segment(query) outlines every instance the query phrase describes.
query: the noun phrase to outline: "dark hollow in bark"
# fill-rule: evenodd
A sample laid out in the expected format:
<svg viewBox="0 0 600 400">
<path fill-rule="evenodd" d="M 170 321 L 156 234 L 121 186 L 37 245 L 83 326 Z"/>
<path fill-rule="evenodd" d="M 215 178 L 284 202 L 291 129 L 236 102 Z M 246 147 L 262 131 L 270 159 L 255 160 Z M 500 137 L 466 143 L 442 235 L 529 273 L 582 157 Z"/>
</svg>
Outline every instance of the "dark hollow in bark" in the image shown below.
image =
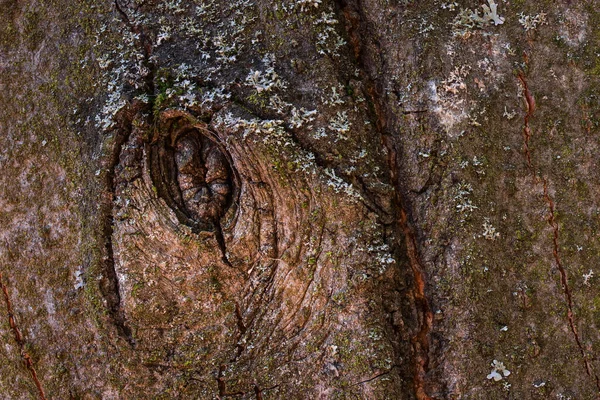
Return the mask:
<svg viewBox="0 0 600 400">
<path fill-rule="evenodd" d="M 150 174 L 158 194 L 173 210 L 181 223 L 188 225 L 195 231 L 220 231 L 220 220 L 233 204 L 238 192 L 237 179 L 230 160 L 230 156 L 211 131 L 204 125 L 191 125 L 185 122 L 184 114 L 167 121 L 157 134 L 158 138 L 149 146 L 150 158 Z"/>
</svg>

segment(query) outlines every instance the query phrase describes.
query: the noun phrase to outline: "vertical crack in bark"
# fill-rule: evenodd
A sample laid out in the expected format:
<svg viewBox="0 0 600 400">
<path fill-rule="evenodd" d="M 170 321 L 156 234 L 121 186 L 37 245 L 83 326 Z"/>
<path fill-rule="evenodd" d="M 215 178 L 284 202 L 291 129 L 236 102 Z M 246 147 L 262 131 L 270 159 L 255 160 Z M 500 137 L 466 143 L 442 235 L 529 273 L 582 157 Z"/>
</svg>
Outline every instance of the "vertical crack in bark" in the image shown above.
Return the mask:
<svg viewBox="0 0 600 400">
<path fill-rule="evenodd" d="M 150 58 L 152 51 L 153 44 L 149 36 L 148 36 L 143 28 L 131 22 L 127 14 L 119 4 L 118 0 L 114 0 L 115 9 L 121 18 L 123 22 L 131 32 L 140 36 L 136 43 L 141 49 L 143 57 L 142 64 L 148 68 L 148 74 L 145 78 L 146 88 L 151 95 L 154 95 L 154 79 L 155 67 L 151 61 L 150 63 Z"/>
<path fill-rule="evenodd" d="M 548 192 L 548 184 L 547 179 L 542 179 L 544 198 L 548 206 L 548 222 L 553 231 L 553 255 L 560 274 L 562 287 L 564 292 L 565 298 L 567 305 L 567 317 L 570 329 L 573 334 L 579 350 L 582 356 L 587 375 L 595 380 L 596 386 L 600 394 L 600 379 L 595 373 L 587 356 L 576 327 L 573 309 L 573 303 L 571 291 L 568 283 L 568 279 L 566 271 L 561 261 L 559 253 L 559 229 L 558 224 L 555 219 L 555 206 L 553 200 Z"/>
<path fill-rule="evenodd" d="M 116 169 L 119 163 L 122 148 L 129 138 L 131 131 L 131 121 L 139 106 L 135 106 L 130 110 L 125 109 L 119 117 L 123 119 L 119 122 L 114 145 L 108 161 L 108 168 L 105 178 L 105 185 L 107 197 L 103 208 L 104 220 L 103 232 L 104 238 L 105 258 L 103 274 L 100 284 L 100 289 L 107 303 L 109 317 L 120 335 L 134 348 L 135 342 L 133 338 L 131 328 L 126 324 L 126 320 L 122 309 L 119 282 L 116 271 L 112 236 L 114 232 L 114 201 L 116 193 Z M 143 62 L 148 68 L 149 73 L 145 78 L 146 88 L 150 93 L 154 93 L 154 75 L 155 67 L 150 61 L 152 45 L 144 31 L 140 27 L 133 25 L 127 15 L 116 0 L 114 0 L 115 9 L 128 29 L 140 36 L 139 43 L 144 58 Z"/>
<path fill-rule="evenodd" d="M 415 367 L 413 382 L 416 396 L 418 400 L 428 400 L 433 399 L 426 393 L 425 386 L 425 377 L 429 369 L 429 333 L 432 329 L 433 315 L 425 292 L 426 282 L 424 267 L 420 258 L 417 239 L 414 230 L 410 224 L 399 186 L 399 179 L 397 175 L 398 168 L 396 152 L 389 138 L 385 142 L 388 149 L 391 178 L 394 183 L 396 195 L 396 201 L 398 205 L 400 215 L 398 220 L 398 224 L 404 236 L 406 249 L 414 281 L 413 294 L 419 318 L 419 325 L 416 333 L 411 339 Z"/>
<path fill-rule="evenodd" d="M 384 96 L 377 92 L 375 83 L 366 70 L 363 51 L 364 45 L 360 30 L 367 30 L 365 19 L 359 3 L 351 5 L 342 0 L 337 0 L 344 17 L 351 45 L 362 75 L 362 79 L 366 87 L 366 93 L 371 107 L 370 112 L 376 128 L 388 153 L 388 164 L 390 171 L 390 179 L 393 185 L 395 194 L 394 201 L 398 211 L 397 227 L 404 238 L 404 243 L 409 261 L 414 282 L 412 292 L 418 317 L 416 332 L 411 338 L 414 366 L 413 384 L 415 397 L 419 400 L 432 400 L 425 390 L 425 378 L 429 368 L 429 335 L 432 328 L 433 316 L 426 293 L 426 278 L 425 269 L 419 253 L 417 236 L 412 226 L 404 197 L 399 174 L 398 156 L 393 138 L 386 130 L 386 122 L 381 100 Z"/>
<path fill-rule="evenodd" d="M 19 348 L 19 351 L 25 365 L 30 374 L 37 389 L 40 400 L 46 400 L 44 391 L 33 364 L 31 357 L 25 348 L 26 344 L 24 339 L 15 321 L 15 317 L 7 287 L 4 283 L 2 274 L 0 271 L 0 287 L 3 293 L 4 301 L 8 316 L 9 325 L 13 333 L 14 338 Z"/>
<path fill-rule="evenodd" d="M 548 209 L 548 223 L 552 229 L 553 233 L 553 257 L 559 271 L 563 293 L 565 298 L 567 309 L 567 318 L 570 329 L 573 335 L 583 361 L 587 375 L 594 380 L 598 392 L 600 393 L 600 377 L 594 372 L 590 361 L 586 353 L 577 330 L 574 311 L 574 305 L 571 291 L 569 286 L 567 273 L 562 263 L 559 252 L 559 227 L 555 217 L 555 204 L 553 199 L 548 190 L 548 179 L 537 176 L 532 162 L 529 144 L 531 136 L 531 130 L 529 125 L 529 121 L 535 110 L 535 100 L 529 89 L 526 79 L 522 71 L 520 71 L 518 77 L 526 103 L 527 111 L 524 117 L 524 126 L 523 131 L 525 154 L 529 168 L 534 176 L 534 182 L 543 184 L 543 197 Z"/>
<path fill-rule="evenodd" d="M 529 144 L 531 136 L 531 130 L 529 126 L 529 120 L 533 115 L 536 106 L 535 101 L 529 90 L 524 74 L 520 71 L 518 75 L 518 78 L 522 86 L 524 96 L 525 96 L 527 111 L 524 117 L 523 138 L 524 136 L 524 148 L 525 154 L 529 168 L 532 168 L 531 154 L 530 151 Z"/>
<path fill-rule="evenodd" d="M 245 347 L 242 343 L 243 337 L 247 331 L 247 327 L 244 323 L 243 317 L 239 303 L 236 300 L 235 305 L 235 313 L 237 326 L 240 333 L 239 335 L 238 342 L 236 345 L 236 353 L 235 357 L 230 361 L 233 362 L 237 361 L 243 352 Z"/>
<path fill-rule="evenodd" d="M 254 387 L 254 389 L 255 395 L 257 400 L 263 400 L 262 391 L 256 384 Z"/>
<path fill-rule="evenodd" d="M 233 267 L 227 255 L 227 251 L 226 242 L 223 234 L 222 227 L 220 221 L 216 221 L 214 226 L 215 228 L 215 238 L 219 246 L 221 253 L 221 258 L 223 263 L 232 269 Z"/>
<path fill-rule="evenodd" d="M 121 7 L 118 1 L 119 0 L 114 0 L 114 3 L 116 11 L 117 11 L 123 20 L 126 24 L 130 25 L 131 23 L 127 15 Z"/>
<path fill-rule="evenodd" d="M 218 374 L 216 378 L 217 382 L 219 400 L 225 396 L 226 386 L 225 382 L 223 378 L 223 373 L 225 368 L 222 364 L 219 368 Z"/>
<path fill-rule="evenodd" d="M 108 198 L 105 205 L 105 219 L 103 232 L 105 243 L 105 261 L 104 276 L 101 282 L 101 290 L 103 295 L 107 302 L 109 315 L 119 334 L 133 347 L 135 344 L 130 327 L 126 323 L 123 311 L 121 305 L 121 300 L 119 282 L 116 271 L 114 256 L 113 241 L 112 237 L 114 232 L 114 215 L 113 204 L 116 190 L 115 171 L 118 164 L 123 144 L 128 140 L 129 135 L 129 131 L 125 132 L 119 130 L 117 134 L 116 141 L 109 163 L 109 168 L 106 174 L 105 183 L 108 193 Z"/>
<path fill-rule="evenodd" d="M 413 293 L 418 310 L 420 314 L 421 321 L 419 321 L 420 326 L 417 333 L 412 339 L 415 361 L 415 372 L 414 383 L 416 395 L 418 400 L 432 399 L 427 394 L 425 390 L 425 376 L 429 368 L 429 333 L 431 329 L 433 320 L 433 315 L 425 291 L 425 287 L 426 283 L 425 278 L 424 269 L 419 257 L 416 237 L 412 228 L 408 222 L 406 211 L 401 209 L 400 225 L 405 235 L 405 239 L 410 263 L 414 278 L 414 284 Z"/>
</svg>

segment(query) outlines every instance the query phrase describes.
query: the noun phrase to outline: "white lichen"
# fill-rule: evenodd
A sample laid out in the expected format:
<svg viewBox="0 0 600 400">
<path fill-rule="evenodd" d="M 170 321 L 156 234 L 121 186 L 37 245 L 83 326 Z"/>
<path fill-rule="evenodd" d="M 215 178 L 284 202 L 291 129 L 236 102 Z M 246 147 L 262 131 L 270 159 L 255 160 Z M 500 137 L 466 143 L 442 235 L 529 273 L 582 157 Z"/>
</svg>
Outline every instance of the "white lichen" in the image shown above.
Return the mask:
<svg viewBox="0 0 600 400">
<path fill-rule="evenodd" d="M 463 66 L 461 67 L 456 67 L 449 75 L 445 80 L 441 81 L 442 87 L 447 93 L 457 94 L 461 91 L 466 90 L 466 85 L 463 79 L 469 74 L 470 68 L 467 66 Z"/>
<path fill-rule="evenodd" d="M 231 95 L 225 88 L 226 87 L 222 86 L 217 88 L 212 89 L 202 92 L 200 105 L 205 106 L 211 106 L 220 102 L 230 99 Z"/>
<path fill-rule="evenodd" d="M 313 138 L 316 139 L 323 139 L 328 137 L 328 136 L 324 127 L 319 127 L 312 135 Z"/>
<path fill-rule="evenodd" d="M 593 278 L 594 274 L 593 270 L 590 269 L 588 273 L 584 274 L 583 275 L 584 282 L 583 282 L 585 286 L 590 286 L 590 282 L 589 281 Z"/>
<path fill-rule="evenodd" d="M 286 129 L 286 123 L 282 120 L 261 120 L 254 118 L 249 120 L 233 116 L 230 112 L 223 116 L 216 116 L 215 121 L 216 125 L 227 129 L 238 130 L 242 132 L 242 138 L 245 140 L 250 140 L 250 138 L 256 142 L 261 142 L 270 146 L 276 146 L 279 150 L 283 157 L 287 157 L 288 165 L 292 165 L 296 171 L 301 171 L 311 175 L 315 174 L 318 169 L 316 162 L 316 158 L 313 153 L 298 147 L 291 135 Z M 351 193 L 350 189 L 344 188 L 346 193 Z M 329 176 L 326 170 L 325 174 Z"/>
<path fill-rule="evenodd" d="M 157 36 L 155 46 L 159 46 L 165 41 L 171 38 L 171 33 L 172 29 L 170 26 L 166 25 L 162 25 L 159 33 Z"/>
<path fill-rule="evenodd" d="M 512 120 L 516 115 L 517 114 L 514 110 L 509 112 L 505 105 L 503 116 L 507 118 L 508 120 Z"/>
<path fill-rule="evenodd" d="M 467 88 L 466 79 L 470 72 L 471 67 L 467 65 L 456 66 L 449 74 L 446 78 L 438 82 L 431 80 L 428 85 L 432 104 L 430 108 L 436 115 L 439 121 L 444 127 L 448 134 L 452 134 L 452 128 L 462 122 L 469 117 L 470 112 L 469 105 L 466 100 Z"/>
<path fill-rule="evenodd" d="M 464 215 L 465 217 L 469 216 L 472 211 L 478 208 L 478 207 L 474 205 L 469 197 L 472 193 L 473 189 L 470 184 L 466 184 L 460 183 L 457 188 L 457 193 L 454 197 L 454 201 L 457 202 L 456 208 L 459 213 Z"/>
<path fill-rule="evenodd" d="M 287 86 L 276 72 L 274 67 L 275 59 L 273 55 L 267 54 L 262 61 L 265 66 L 264 71 L 252 70 L 250 72 L 246 78 L 245 83 L 255 89 L 257 93 L 263 92 L 267 92 L 275 88 L 283 89 Z"/>
<path fill-rule="evenodd" d="M 335 86 L 333 86 L 329 89 L 331 89 L 331 95 L 327 96 L 328 97 L 321 96 L 321 101 L 326 105 L 341 105 L 345 104 L 345 102 L 342 98 L 340 94 L 342 91 L 343 93 L 343 88 L 338 88 Z"/>
<path fill-rule="evenodd" d="M 282 99 L 279 94 L 275 93 L 276 94 L 271 95 L 269 99 L 269 105 L 272 110 L 279 114 L 285 114 L 289 109 L 294 108 L 292 104 Z"/>
<path fill-rule="evenodd" d="M 350 121 L 348 120 L 348 116 L 346 111 L 342 111 L 337 113 L 335 117 L 332 118 L 329 122 L 328 128 L 337 134 L 339 138 L 346 139 L 348 138 L 344 135 L 349 132 L 351 125 Z"/>
<path fill-rule="evenodd" d="M 312 7 L 313 8 L 318 8 L 322 1 L 320 0 L 296 0 L 296 5 L 300 7 L 300 12 L 304 12 L 308 10 Z"/>
<path fill-rule="evenodd" d="M 484 230 L 481 236 L 488 240 L 493 241 L 495 241 L 499 236 L 500 238 L 500 233 L 496 231 L 495 227 L 492 226 L 488 219 L 486 219 L 483 225 Z"/>
<path fill-rule="evenodd" d="M 534 15 L 528 15 L 522 14 L 524 13 L 519 14 L 519 22 L 526 31 L 535 30 L 539 25 L 547 24 L 546 15 L 544 12 Z"/>
<path fill-rule="evenodd" d="M 344 39 L 339 35 L 335 28 L 339 21 L 335 18 L 335 14 L 332 12 L 323 12 L 320 18 L 314 22 L 317 32 L 317 39 L 316 43 L 317 51 L 320 55 L 324 55 L 328 54 L 332 56 L 339 56 L 339 49 L 343 47 L 346 43 Z"/>
<path fill-rule="evenodd" d="M 497 12 L 497 5 L 494 0 L 488 0 L 488 5 L 482 5 L 483 11 L 484 9 L 483 17 L 486 21 L 495 25 L 499 25 L 504 23 L 505 19 L 499 16 Z"/>
<path fill-rule="evenodd" d="M 335 193 L 344 193 L 353 198 L 362 200 L 362 196 L 350 183 L 346 182 L 341 178 L 337 176 L 334 170 L 329 168 L 325 168 L 324 172 L 329 178 L 326 183 Z"/>
<path fill-rule="evenodd" d="M 458 3 L 457 2 L 453 2 L 451 3 L 442 3 L 441 8 L 442 9 L 446 10 L 453 11 L 458 7 Z"/>
<path fill-rule="evenodd" d="M 487 379 L 492 379 L 497 382 L 498 381 L 502 380 L 504 377 L 508 377 L 511 373 L 510 371 L 506 369 L 505 365 L 501 362 L 497 360 L 493 360 L 491 364 L 492 368 L 493 368 L 490 374 L 487 375 Z"/>
<path fill-rule="evenodd" d="M 466 38 L 472 34 L 475 29 L 482 29 L 490 25 L 499 25 L 504 23 L 505 19 L 499 16 L 497 8 L 497 5 L 494 0 L 489 0 L 487 5 L 482 5 L 483 11 L 480 16 L 479 10 L 463 9 L 459 12 L 451 24 L 454 36 L 458 36 Z"/>
<path fill-rule="evenodd" d="M 315 117 L 313 117 L 317 114 L 317 110 L 313 110 L 309 111 L 303 108 L 298 109 L 295 107 L 291 109 L 290 126 L 294 128 L 299 128 L 308 123 L 314 121 Z"/>
<path fill-rule="evenodd" d="M 82 266 L 78 266 L 78 268 L 75 272 L 75 284 L 74 286 L 76 290 L 82 288 L 86 285 L 85 284 L 83 277 L 84 275 L 83 268 Z"/>
</svg>

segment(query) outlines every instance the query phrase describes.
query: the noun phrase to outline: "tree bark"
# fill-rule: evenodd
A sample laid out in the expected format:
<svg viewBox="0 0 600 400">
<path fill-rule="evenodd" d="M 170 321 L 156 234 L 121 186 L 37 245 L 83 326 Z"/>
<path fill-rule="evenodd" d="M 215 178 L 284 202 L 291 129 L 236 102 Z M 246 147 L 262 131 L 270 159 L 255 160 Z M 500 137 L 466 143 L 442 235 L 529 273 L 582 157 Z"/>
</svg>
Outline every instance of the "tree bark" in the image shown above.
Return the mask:
<svg viewBox="0 0 600 400">
<path fill-rule="evenodd" d="M 598 159 L 600 15 L 597 1 L 495 1 L 327 0 L 268 1 L 136 0 L 65 2 L 0 0 L 0 313 L 0 399 L 591 399 L 600 397 L 597 267 L 600 261 Z"/>
</svg>

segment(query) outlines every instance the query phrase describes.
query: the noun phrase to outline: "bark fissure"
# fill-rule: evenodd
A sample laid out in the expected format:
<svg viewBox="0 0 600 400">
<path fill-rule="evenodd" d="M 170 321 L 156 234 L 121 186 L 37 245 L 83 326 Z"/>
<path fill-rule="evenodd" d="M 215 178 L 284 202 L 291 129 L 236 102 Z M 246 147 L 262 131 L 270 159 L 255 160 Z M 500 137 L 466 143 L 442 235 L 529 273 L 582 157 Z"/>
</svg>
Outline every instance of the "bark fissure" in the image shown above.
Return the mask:
<svg viewBox="0 0 600 400">
<path fill-rule="evenodd" d="M 247 327 L 244 323 L 243 315 L 242 314 L 239 303 L 235 301 L 235 310 L 236 322 L 239 332 L 240 332 L 237 344 L 236 345 L 236 353 L 235 357 L 230 362 L 236 362 L 239 358 L 245 349 L 245 347 L 242 343 L 242 339 L 247 331 Z"/>
<path fill-rule="evenodd" d="M 543 197 L 547 206 L 548 214 L 547 222 L 552 229 L 552 254 L 560 275 L 561 284 L 566 303 L 568 324 L 576 343 L 582 359 L 587 375 L 594 380 L 595 386 L 600 394 L 600 377 L 594 372 L 590 361 L 587 355 L 576 326 L 574 310 L 574 304 L 566 270 L 561 260 L 559 252 L 559 226 L 555 218 L 555 203 L 548 189 L 548 179 L 540 177 L 536 174 L 532 161 L 529 143 L 532 134 L 529 122 L 536 108 L 535 100 L 529 89 L 526 78 L 522 72 L 519 72 L 518 77 L 526 103 L 526 113 L 524 117 L 524 123 L 523 132 L 525 155 L 529 169 L 534 176 L 534 181 L 541 184 L 543 188 Z"/>
<path fill-rule="evenodd" d="M 104 273 L 100 283 L 101 291 L 107 303 L 108 311 L 109 316 L 120 335 L 134 348 L 135 344 L 131 329 L 126 322 L 121 303 L 120 286 L 116 270 L 113 239 L 115 217 L 113 207 L 116 191 L 117 183 L 115 177 L 121 151 L 122 147 L 128 141 L 130 130 L 118 130 L 106 175 L 105 184 L 108 194 L 108 198 L 105 205 L 105 217 L 104 226 L 105 254 Z"/>
<path fill-rule="evenodd" d="M 6 284 L 4 283 L 2 274 L 0 271 L 0 287 L 3 293 L 5 307 L 7 312 L 9 325 L 13 333 L 13 336 L 18 346 L 20 355 L 37 389 L 40 400 L 46 400 L 44 389 L 37 375 L 32 358 L 25 348 L 26 347 L 26 343 L 21 332 L 16 323 L 14 312 Z"/>
<path fill-rule="evenodd" d="M 116 177 L 118 167 L 123 147 L 131 135 L 133 115 L 138 111 L 139 105 L 135 105 L 130 109 L 124 109 L 119 116 L 120 120 L 115 135 L 115 140 L 108 162 L 104 185 L 107 196 L 103 209 L 104 219 L 103 233 L 104 241 L 104 265 L 103 276 L 100 282 L 100 289 L 107 304 L 108 314 L 119 335 L 125 339 L 131 347 L 136 347 L 131 328 L 127 324 L 121 302 L 120 286 L 115 263 L 113 237 L 115 220 L 114 205 L 118 183 Z M 147 36 L 142 29 L 132 24 L 126 13 L 119 4 L 117 0 L 115 0 L 114 5 L 123 22 L 131 31 L 140 35 L 140 45 L 144 59 L 143 63 L 148 67 L 149 72 L 145 79 L 147 90 L 153 94 L 154 88 L 154 66 L 150 61 L 151 50 L 152 46 Z"/>
<path fill-rule="evenodd" d="M 233 269 L 233 266 L 229 260 L 227 253 L 227 248 L 220 221 L 216 221 L 215 224 L 215 238 L 219 246 L 221 254 L 221 259 L 224 264 Z"/>
<path fill-rule="evenodd" d="M 398 367 L 397 365 L 393 365 L 390 369 L 383 372 L 377 374 L 371 377 L 355 383 L 351 386 L 356 386 L 364 384 L 370 382 L 388 375 L 396 368 Z"/>
<path fill-rule="evenodd" d="M 123 21 L 124 24 L 135 34 L 139 34 L 139 43 L 142 50 L 143 58 L 144 56 L 143 63 L 147 66 L 152 66 L 152 63 L 150 63 L 150 57 L 152 50 L 152 43 L 148 36 L 142 28 L 132 23 L 127 14 L 124 10 L 119 4 L 118 0 L 114 0 L 115 9 Z M 146 79 L 150 81 L 149 89 L 153 89 L 154 68 L 149 68 L 149 73 Z"/>
<path fill-rule="evenodd" d="M 420 315 L 418 331 L 411 340 L 413 346 L 415 362 L 415 374 L 414 379 L 415 393 L 418 400 L 432 399 L 425 391 L 425 376 L 429 369 L 429 332 L 431 331 L 433 320 L 433 314 L 425 293 L 426 282 L 423 264 L 420 258 L 416 236 L 412 227 L 409 222 L 406 211 L 402 208 L 400 211 L 400 218 L 399 223 L 405 237 L 405 242 L 414 278 L 414 284 L 413 293 L 416 305 Z"/>
<path fill-rule="evenodd" d="M 553 256 L 560 274 L 561 282 L 567 306 L 567 315 L 568 323 L 582 357 L 583 362 L 588 376 L 594 380 L 599 393 L 600 393 L 600 378 L 593 370 L 592 366 L 581 341 L 576 325 L 574 312 L 573 310 L 574 306 L 571 289 L 569 287 L 567 274 L 559 254 L 559 227 L 555 217 L 555 204 L 548 191 L 548 183 L 547 179 L 542 179 L 543 189 L 543 195 L 548 207 L 548 223 L 551 227 L 553 232 Z"/>
<path fill-rule="evenodd" d="M 256 384 L 254 387 L 254 390 L 256 397 L 257 400 L 263 400 L 262 391 Z"/>
<path fill-rule="evenodd" d="M 529 125 L 529 121 L 533 114 L 535 110 L 535 100 L 530 92 L 525 78 L 523 73 L 519 71 L 518 78 L 522 86 L 522 91 L 525 98 L 527 111 L 524 117 L 523 137 L 524 139 L 524 149 L 525 155 L 529 168 L 532 168 L 532 162 L 529 144 L 531 136 L 531 130 Z"/>
<path fill-rule="evenodd" d="M 427 393 L 425 387 L 425 377 L 429 369 L 429 334 L 432 328 L 433 315 L 426 293 L 426 277 L 424 265 L 420 256 L 417 236 L 410 220 L 399 173 L 398 153 L 395 148 L 396 144 L 393 137 L 387 130 L 387 124 L 383 104 L 384 96 L 378 90 L 376 84 L 370 76 L 368 67 L 364 59 L 364 35 L 369 31 L 359 2 L 351 5 L 342 0 L 338 0 L 346 26 L 355 57 L 361 72 L 361 77 L 366 86 L 365 93 L 370 106 L 370 114 L 383 145 L 388 154 L 388 164 L 390 172 L 390 180 L 394 188 L 394 202 L 399 217 L 396 221 L 397 227 L 404 238 L 404 249 L 410 265 L 413 281 L 413 287 L 412 292 L 418 317 L 417 326 L 411 340 L 413 354 L 414 370 L 413 380 L 414 394 L 418 400 L 424 400 L 433 399 Z M 379 48 L 379 59 L 382 63 L 383 57 Z"/>
</svg>

